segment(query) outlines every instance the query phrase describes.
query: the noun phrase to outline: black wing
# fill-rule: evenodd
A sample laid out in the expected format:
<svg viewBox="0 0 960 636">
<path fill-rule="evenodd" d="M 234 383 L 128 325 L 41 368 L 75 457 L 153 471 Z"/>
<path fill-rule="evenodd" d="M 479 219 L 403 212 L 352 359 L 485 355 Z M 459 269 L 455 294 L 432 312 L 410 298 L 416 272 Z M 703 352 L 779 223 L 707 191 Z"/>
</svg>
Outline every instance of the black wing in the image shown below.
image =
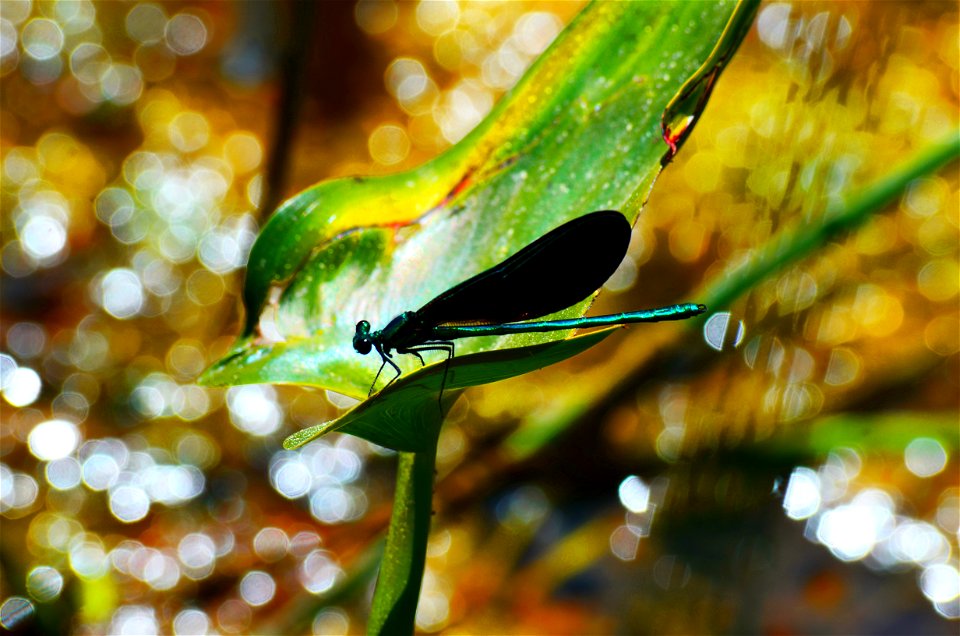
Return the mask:
<svg viewBox="0 0 960 636">
<path fill-rule="evenodd" d="M 513 322 L 541 317 L 564 309 L 581 301 L 597 290 L 612 274 L 623 260 L 630 242 L 631 226 L 621 212 L 608 210 L 590 213 L 572 220 L 547 233 L 501 263 L 451 288 L 423 306 L 417 313 L 421 325 L 490 324 Z"/>
</svg>

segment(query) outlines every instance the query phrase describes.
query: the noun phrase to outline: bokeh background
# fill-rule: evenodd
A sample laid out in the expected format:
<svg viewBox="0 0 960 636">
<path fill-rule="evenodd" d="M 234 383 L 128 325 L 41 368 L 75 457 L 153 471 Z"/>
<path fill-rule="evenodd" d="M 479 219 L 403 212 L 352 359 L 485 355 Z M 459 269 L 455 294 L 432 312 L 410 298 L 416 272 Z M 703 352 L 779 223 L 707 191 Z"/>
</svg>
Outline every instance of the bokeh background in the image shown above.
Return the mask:
<svg viewBox="0 0 960 636">
<path fill-rule="evenodd" d="M 0 627 L 48 634 L 361 633 L 392 498 L 393 454 L 354 437 L 331 435 L 293 453 L 280 447 L 284 435 L 342 414 L 352 400 L 323 390 L 262 386 L 209 389 L 193 384 L 198 374 L 226 351 L 240 326 L 243 269 L 258 228 L 280 200 L 321 179 L 412 168 L 463 138 L 583 6 L 578 2 L 116 2 L 3 0 L 0 4 L 2 271 L 0 482 Z M 638 328 L 559 368 L 471 391 L 458 402 L 441 436 L 435 518 L 417 624 L 426 633 L 955 633 L 960 615 L 958 437 L 960 195 L 956 163 L 912 183 L 903 197 L 855 231 L 831 238 L 638 367 L 629 361 L 648 344 Z M 766 3 L 687 145 L 662 175 L 638 224 L 629 255 L 596 304 L 598 310 L 630 309 L 689 298 L 782 236 L 821 219 L 827 204 L 846 198 L 958 128 L 958 19 L 956 3 Z M 550 405 L 573 381 L 603 384 L 593 403 L 556 412 Z"/>
</svg>

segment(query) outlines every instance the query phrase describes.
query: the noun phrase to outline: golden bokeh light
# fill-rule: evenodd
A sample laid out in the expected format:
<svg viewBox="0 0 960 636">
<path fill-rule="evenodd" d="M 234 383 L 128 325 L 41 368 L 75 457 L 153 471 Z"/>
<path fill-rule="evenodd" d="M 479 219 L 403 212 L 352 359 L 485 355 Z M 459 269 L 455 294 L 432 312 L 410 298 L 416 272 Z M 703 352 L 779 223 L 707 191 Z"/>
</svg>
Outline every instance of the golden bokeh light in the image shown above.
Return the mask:
<svg viewBox="0 0 960 636">
<path fill-rule="evenodd" d="M 227 355 L 240 324 L 245 267 L 258 231 L 277 203 L 324 178 L 392 173 L 414 168 L 455 145 L 483 121 L 585 4 L 577 1 L 360 0 L 352 3 L 3 1 L 0 5 L 0 200 L 2 204 L 0 364 L 0 515 L 3 525 L 0 625 L 14 633 L 357 633 L 365 628 L 377 541 L 389 519 L 395 454 L 358 438 L 332 434 L 293 452 L 281 449 L 284 436 L 346 413 L 358 401 L 324 388 L 250 385 L 215 390 L 195 384 L 203 369 Z M 516 380 L 469 391 L 453 408 L 439 442 L 437 497 L 416 627 L 424 633 L 586 633 L 868 630 L 915 621 L 918 632 L 949 633 L 960 616 L 957 549 L 960 503 L 956 482 L 960 328 L 960 185 L 955 165 L 914 180 L 899 201 L 845 232 L 832 234 L 708 316 L 679 352 L 653 331 L 628 330 L 574 361 Z M 958 15 L 953 4 L 776 2 L 762 5 L 751 32 L 719 81 L 691 139 L 657 179 L 623 262 L 596 302 L 614 312 L 695 298 L 760 258 L 779 258 L 859 193 L 958 127 Z M 516 437 L 541 440 L 540 451 L 524 456 Z"/>
</svg>

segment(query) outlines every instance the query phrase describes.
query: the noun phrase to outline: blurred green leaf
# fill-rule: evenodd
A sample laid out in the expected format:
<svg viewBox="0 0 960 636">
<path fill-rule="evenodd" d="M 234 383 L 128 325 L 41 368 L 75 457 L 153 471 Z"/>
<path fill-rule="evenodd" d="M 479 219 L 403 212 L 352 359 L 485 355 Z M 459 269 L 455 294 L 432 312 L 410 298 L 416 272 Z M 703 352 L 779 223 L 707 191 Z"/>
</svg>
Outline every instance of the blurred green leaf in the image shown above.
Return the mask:
<svg viewBox="0 0 960 636">
<path fill-rule="evenodd" d="M 747 294 L 758 285 L 799 260 L 824 249 L 843 234 L 854 231 L 901 196 L 914 180 L 934 173 L 960 158 L 960 132 L 953 131 L 901 165 L 896 166 L 876 182 L 834 203 L 813 221 L 781 234 L 757 248 L 751 258 L 709 281 L 696 297 L 714 311 L 722 311 Z M 527 457 L 537 452 L 577 422 L 589 406 L 598 404 L 610 395 L 613 384 L 620 378 L 615 374 L 605 373 L 609 383 L 585 382 L 572 389 L 564 387 L 549 399 L 549 411 L 542 411 L 528 415 L 527 421 L 505 440 L 504 445 L 516 459 Z M 701 316 L 685 322 L 684 328 L 688 330 L 701 329 L 705 317 Z M 633 354 L 633 361 L 638 369 L 650 364 L 651 357 Z M 660 343 L 661 352 L 670 343 Z M 701 349 L 701 362 L 707 364 Z"/>
<path fill-rule="evenodd" d="M 900 454 L 908 444 L 919 436 L 933 437 L 951 453 L 956 453 L 960 444 L 957 435 L 957 417 L 955 412 L 929 412 L 896 411 L 880 414 L 842 413 L 821 418 L 813 422 L 806 440 L 802 440 L 798 443 L 821 457 L 831 450 L 840 447 L 853 447 L 869 452 L 888 452 Z M 790 444 L 789 436 L 781 443 Z"/>
<path fill-rule="evenodd" d="M 745 264 L 733 267 L 723 277 L 717 277 L 703 292 L 703 297 L 713 310 L 726 309 L 737 299 L 773 274 L 781 271 L 789 265 L 823 248 L 842 234 L 856 230 L 875 214 L 881 212 L 906 190 L 913 180 L 932 174 L 960 156 L 960 131 L 952 131 L 906 162 L 895 167 L 875 183 L 845 196 L 825 209 L 813 222 L 806 223 L 792 231 L 783 233 L 760 247 Z"/>
</svg>

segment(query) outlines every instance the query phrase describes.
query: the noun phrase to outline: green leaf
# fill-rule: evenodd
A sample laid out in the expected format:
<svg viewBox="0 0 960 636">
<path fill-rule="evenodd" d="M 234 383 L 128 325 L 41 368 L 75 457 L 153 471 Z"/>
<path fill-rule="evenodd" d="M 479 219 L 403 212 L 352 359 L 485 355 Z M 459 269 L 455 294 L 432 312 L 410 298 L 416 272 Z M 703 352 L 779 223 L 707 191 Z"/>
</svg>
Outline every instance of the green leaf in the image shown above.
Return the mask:
<svg viewBox="0 0 960 636">
<path fill-rule="evenodd" d="M 511 92 L 470 135 L 441 156 L 412 171 L 381 177 L 341 179 L 318 184 L 287 201 L 267 223 L 252 249 L 244 294 L 247 316 L 245 332 L 230 354 L 207 370 L 200 381 L 212 385 L 270 382 L 319 386 L 358 398 L 365 397 L 381 363 L 377 355 L 359 356 L 351 346 L 356 323 L 365 318 L 377 329 L 401 312 L 416 309 L 455 284 L 494 265 L 561 223 L 596 209 L 618 209 L 634 221 L 670 151 L 660 138 L 661 114 L 684 83 L 697 69 L 712 82 L 739 42 L 739 37 L 726 37 L 719 53 L 712 50 L 736 4 L 732 2 L 691 3 L 597 2 L 584 10 Z M 454 369 L 475 384 L 516 374 L 517 356 L 529 356 L 530 351 L 483 360 L 475 370 L 464 354 L 540 344 L 569 336 L 568 332 L 465 339 L 458 342 Z M 420 365 L 412 356 L 396 356 L 405 376 L 381 397 L 397 396 L 425 375 L 411 375 Z M 388 436 L 394 449 L 417 447 L 406 433 Z M 552 317 L 582 316 L 592 297 Z M 549 350 L 533 349 L 545 361 L 559 351 L 572 356 L 580 345 Z M 263 324 L 270 322 L 283 340 L 270 342 L 259 333 Z M 749 23 L 755 3 L 739 14 Z M 363 436 L 385 438 L 372 432 L 349 430 Z M 707 85 L 696 105 L 703 108 Z M 370 407 L 356 408 L 357 418 Z M 688 133 L 696 116 L 684 125 Z"/>
<path fill-rule="evenodd" d="M 430 444 L 440 426 L 441 411 L 438 405 L 438 396 L 445 371 L 445 364 L 437 364 L 407 375 L 337 419 L 298 431 L 284 441 L 285 449 L 295 449 L 320 436 L 333 431 L 349 433 L 389 448 L 404 451 L 424 451 Z M 457 357 L 450 361 L 445 384 L 444 401 L 451 404 L 463 388 L 496 381 L 535 370 L 575 355 L 591 347 L 610 335 L 613 329 L 607 329 L 560 341 L 553 341 L 525 347 L 491 351 Z"/>
</svg>

